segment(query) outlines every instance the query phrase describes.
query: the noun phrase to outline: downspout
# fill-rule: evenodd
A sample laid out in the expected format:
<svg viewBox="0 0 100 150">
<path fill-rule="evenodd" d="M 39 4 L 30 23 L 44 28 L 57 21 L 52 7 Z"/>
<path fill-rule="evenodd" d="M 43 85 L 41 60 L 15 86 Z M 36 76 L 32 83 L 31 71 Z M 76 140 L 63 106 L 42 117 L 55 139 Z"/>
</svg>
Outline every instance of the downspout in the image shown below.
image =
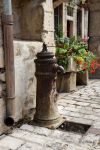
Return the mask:
<svg viewBox="0 0 100 150">
<path fill-rule="evenodd" d="M 6 116 L 4 120 L 4 123 L 8 126 L 12 126 L 14 123 L 14 119 L 12 115 L 13 115 L 14 104 L 15 94 L 15 79 L 14 62 L 14 56 L 13 39 L 13 20 L 12 9 L 12 5 L 11 0 L 3 0 L 3 8 L 2 21 L 3 37 L 3 43 L 5 59 L 5 63 L 6 77 Z"/>
</svg>

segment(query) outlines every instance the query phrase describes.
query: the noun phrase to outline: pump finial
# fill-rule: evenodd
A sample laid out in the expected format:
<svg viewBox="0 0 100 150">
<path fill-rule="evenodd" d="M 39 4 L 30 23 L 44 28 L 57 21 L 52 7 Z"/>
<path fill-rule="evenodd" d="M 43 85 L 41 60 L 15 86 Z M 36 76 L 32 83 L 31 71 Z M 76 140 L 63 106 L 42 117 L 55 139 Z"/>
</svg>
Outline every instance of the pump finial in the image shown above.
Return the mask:
<svg viewBox="0 0 100 150">
<path fill-rule="evenodd" d="M 43 42 L 43 47 L 42 52 L 47 52 L 48 50 L 47 49 L 47 45 L 44 43 Z"/>
</svg>

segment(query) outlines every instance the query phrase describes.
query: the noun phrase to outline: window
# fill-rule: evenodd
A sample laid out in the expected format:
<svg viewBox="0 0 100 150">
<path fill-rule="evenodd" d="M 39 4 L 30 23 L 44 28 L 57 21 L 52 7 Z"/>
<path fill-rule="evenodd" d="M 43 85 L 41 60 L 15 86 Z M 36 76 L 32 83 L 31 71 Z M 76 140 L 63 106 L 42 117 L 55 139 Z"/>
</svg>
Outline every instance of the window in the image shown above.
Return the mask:
<svg viewBox="0 0 100 150">
<path fill-rule="evenodd" d="M 77 36 L 81 37 L 82 35 L 82 11 L 81 10 L 77 10 Z"/>
<path fill-rule="evenodd" d="M 69 6 L 67 6 L 67 14 L 68 16 L 72 16 L 73 18 L 73 8 Z"/>
<path fill-rule="evenodd" d="M 73 36 L 73 21 L 67 20 L 67 37 L 69 37 L 69 38 Z"/>
<path fill-rule="evenodd" d="M 55 28 L 55 32 L 59 37 L 61 33 L 60 32 L 62 30 L 62 5 L 59 5 L 58 7 L 54 9 L 54 20 Z M 59 32 L 59 28 L 61 28 L 61 30 Z"/>
</svg>

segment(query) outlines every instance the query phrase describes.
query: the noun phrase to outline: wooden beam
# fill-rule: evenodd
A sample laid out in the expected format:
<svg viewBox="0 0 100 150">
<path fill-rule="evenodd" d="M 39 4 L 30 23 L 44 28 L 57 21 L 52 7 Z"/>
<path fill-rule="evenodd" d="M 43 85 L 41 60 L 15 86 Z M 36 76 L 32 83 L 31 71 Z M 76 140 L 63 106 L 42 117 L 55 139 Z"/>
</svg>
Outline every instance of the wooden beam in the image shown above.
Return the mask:
<svg viewBox="0 0 100 150">
<path fill-rule="evenodd" d="M 54 0 L 53 3 L 53 5 L 54 9 L 64 2 L 68 2 L 68 0 Z"/>
</svg>

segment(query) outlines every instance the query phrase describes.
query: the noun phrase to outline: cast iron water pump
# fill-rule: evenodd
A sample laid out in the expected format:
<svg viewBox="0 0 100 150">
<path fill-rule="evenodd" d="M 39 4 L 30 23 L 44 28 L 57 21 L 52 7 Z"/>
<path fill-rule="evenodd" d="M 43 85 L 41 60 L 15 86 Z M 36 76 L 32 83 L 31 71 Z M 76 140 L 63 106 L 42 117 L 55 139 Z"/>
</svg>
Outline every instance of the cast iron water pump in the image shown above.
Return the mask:
<svg viewBox="0 0 100 150">
<path fill-rule="evenodd" d="M 36 71 L 35 75 L 37 79 L 37 83 L 36 100 L 36 111 L 35 115 L 34 120 L 38 125 L 50 128 L 55 128 L 60 125 L 63 121 L 63 119 L 58 112 L 57 103 L 57 99 L 56 82 L 57 72 L 58 70 L 62 72 L 64 72 L 64 71 L 63 67 L 59 66 L 56 62 L 56 58 L 54 58 L 54 54 L 52 52 L 48 52 L 46 44 L 43 44 L 43 50 L 39 53 L 37 55 L 37 59 L 35 59 L 36 69 Z"/>
</svg>

